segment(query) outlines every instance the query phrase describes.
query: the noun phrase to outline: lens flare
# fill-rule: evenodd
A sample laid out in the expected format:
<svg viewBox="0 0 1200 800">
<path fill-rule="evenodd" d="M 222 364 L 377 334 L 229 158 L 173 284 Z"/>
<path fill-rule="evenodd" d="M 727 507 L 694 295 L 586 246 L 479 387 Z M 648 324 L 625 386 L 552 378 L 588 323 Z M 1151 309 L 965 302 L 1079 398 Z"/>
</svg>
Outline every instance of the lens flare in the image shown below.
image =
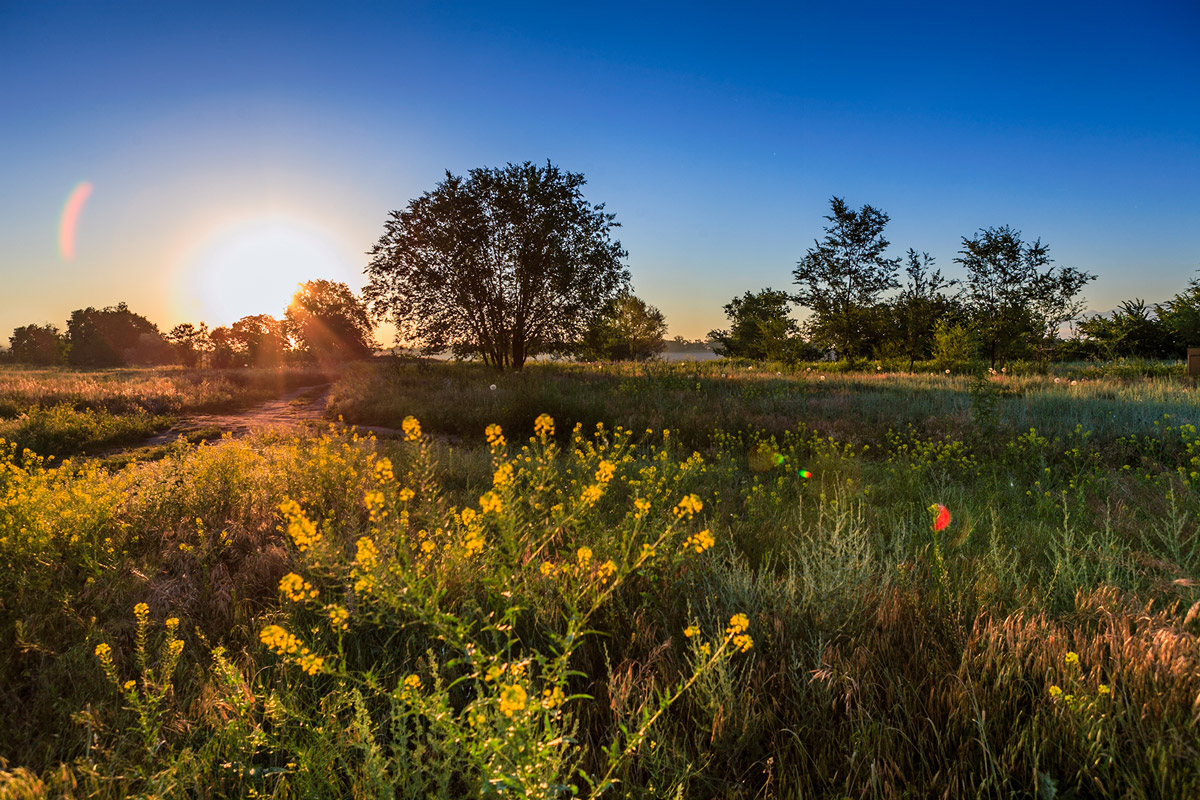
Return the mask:
<svg viewBox="0 0 1200 800">
<path fill-rule="evenodd" d="M 59 247 L 62 258 L 69 262 L 74 260 L 75 254 L 75 241 L 77 224 L 83 208 L 93 189 L 92 183 L 83 181 L 74 187 L 65 204 L 61 215 L 59 227 Z"/>
<path fill-rule="evenodd" d="M 802 478 L 807 479 L 811 478 L 812 473 L 807 470 L 802 469 L 797 472 L 798 476 Z"/>
<path fill-rule="evenodd" d="M 938 532 L 943 530 L 949 526 L 951 522 L 951 516 L 949 511 L 943 504 L 934 504 L 930 506 L 930 511 L 934 513 L 935 517 L 932 528 L 933 531 Z"/>
</svg>

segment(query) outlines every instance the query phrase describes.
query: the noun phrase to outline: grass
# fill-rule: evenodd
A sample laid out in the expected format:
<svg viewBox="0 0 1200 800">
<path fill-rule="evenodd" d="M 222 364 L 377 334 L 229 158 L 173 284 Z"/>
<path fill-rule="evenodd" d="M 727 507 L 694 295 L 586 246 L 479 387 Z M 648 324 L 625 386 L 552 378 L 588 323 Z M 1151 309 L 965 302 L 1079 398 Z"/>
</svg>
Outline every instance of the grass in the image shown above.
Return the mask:
<svg viewBox="0 0 1200 800">
<path fill-rule="evenodd" d="M 719 363 L 662 367 L 548 366 L 503 376 L 459 364 L 407 370 L 365 366 L 336 384 L 332 401 L 348 421 L 403 429 L 396 442 L 342 432 L 171 446 L 159 461 L 112 465 L 69 461 L 57 467 L 9 448 L 0 479 L 0 796 L 556 797 L 570 794 L 636 797 L 1185 797 L 1200 794 L 1200 741 L 1192 707 L 1200 691 L 1200 562 L 1196 542 L 1200 458 L 1195 387 L 1176 376 L 1082 378 L 1082 371 L 993 377 L 822 372 Z M 932 531 L 935 503 L 951 509 L 950 526 Z"/>
</svg>

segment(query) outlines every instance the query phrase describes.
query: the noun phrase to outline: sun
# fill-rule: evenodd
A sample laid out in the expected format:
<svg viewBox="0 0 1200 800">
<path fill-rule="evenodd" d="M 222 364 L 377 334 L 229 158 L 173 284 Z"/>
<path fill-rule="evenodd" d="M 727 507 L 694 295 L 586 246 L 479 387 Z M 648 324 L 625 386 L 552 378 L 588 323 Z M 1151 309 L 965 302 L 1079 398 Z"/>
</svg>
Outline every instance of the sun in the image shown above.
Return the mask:
<svg viewBox="0 0 1200 800">
<path fill-rule="evenodd" d="M 178 312 L 190 322 L 206 321 L 212 326 L 227 325 L 246 316 L 266 314 L 280 319 L 300 283 L 321 278 L 344 282 L 356 290 L 357 271 L 351 261 L 353 251 L 334 235 L 318 226 L 289 217 L 271 216 L 226 225 L 212 232 L 192 249 L 180 271 L 175 304 Z"/>
</svg>

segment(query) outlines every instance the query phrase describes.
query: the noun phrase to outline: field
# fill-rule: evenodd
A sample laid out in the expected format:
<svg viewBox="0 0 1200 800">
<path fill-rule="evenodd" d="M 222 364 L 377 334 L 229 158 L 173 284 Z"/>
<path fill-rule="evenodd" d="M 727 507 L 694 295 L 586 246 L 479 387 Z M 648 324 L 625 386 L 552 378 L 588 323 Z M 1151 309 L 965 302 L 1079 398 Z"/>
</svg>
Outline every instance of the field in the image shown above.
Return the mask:
<svg viewBox="0 0 1200 800">
<path fill-rule="evenodd" d="M 112 426 L 151 431 L 204 404 L 249 404 L 304 381 L 265 374 L 200 379 L 180 371 L 122 373 L 0 372 L 0 434 L 19 443 L 0 450 L 0 797 L 570 797 L 1200 797 L 1200 559 L 1196 539 L 1200 474 L 1200 394 L 1176 369 L 1121 365 L 973 376 L 714 362 L 640 365 L 533 365 L 513 375 L 461 364 L 368 364 L 343 373 L 330 391 L 326 432 L 179 444 L 114 460 L 74 457 L 138 435 L 30 438 L 37 414 L 109 415 Z M 352 424 L 396 430 L 388 439 L 353 431 Z"/>
</svg>

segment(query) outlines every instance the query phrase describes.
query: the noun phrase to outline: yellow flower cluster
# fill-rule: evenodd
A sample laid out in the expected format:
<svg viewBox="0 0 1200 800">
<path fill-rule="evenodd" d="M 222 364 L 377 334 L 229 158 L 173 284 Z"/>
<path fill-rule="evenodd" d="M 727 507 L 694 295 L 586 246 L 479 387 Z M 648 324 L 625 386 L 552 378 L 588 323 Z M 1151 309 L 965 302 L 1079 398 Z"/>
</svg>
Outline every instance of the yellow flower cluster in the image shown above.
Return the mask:
<svg viewBox="0 0 1200 800">
<path fill-rule="evenodd" d="M 634 500 L 635 514 L 634 513 L 635 519 L 640 519 L 648 513 L 651 507 L 651 503 L 647 500 L 642 498 L 638 498 Z"/>
<path fill-rule="evenodd" d="M 379 557 L 376 545 L 369 537 L 361 537 L 356 543 L 356 556 L 355 560 L 356 568 L 353 573 L 357 578 L 354 587 L 355 593 L 368 593 L 375 588 L 376 580 L 374 573 L 379 563 Z"/>
<path fill-rule="evenodd" d="M 260 641 L 279 656 L 292 656 L 295 663 L 307 674 L 312 675 L 321 670 L 324 663 L 324 658 L 313 654 L 308 648 L 300 644 L 299 640 L 279 625 L 268 625 L 260 633 Z"/>
<path fill-rule="evenodd" d="M 403 685 L 405 692 L 415 692 L 420 690 L 422 686 L 422 682 L 419 676 L 415 674 L 411 674 L 403 680 Z"/>
<path fill-rule="evenodd" d="M 106 643 L 99 643 L 94 650 L 95 655 L 103 662 L 111 662 L 111 647 Z"/>
<path fill-rule="evenodd" d="M 709 530 L 705 529 L 685 540 L 684 545 L 685 550 L 691 548 L 697 553 L 702 553 L 715 545 L 715 538 Z"/>
<path fill-rule="evenodd" d="M 139 623 L 144 624 L 148 618 L 149 612 L 149 605 L 143 602 L 140 602 L 134 606 L 134 613 Z"/>
<path fill-rule="evenodd" d="M 590 563 L 593 557 L 593 552 L 591 548 L 584 546 L 578 549 L 576 554 L 578 563 L 581 568 L 586 568 Z"/>
<path fill-rule="evenodd" d="M 279 584 L 279 591 L 286 597 L 294 602 L 301 602 L 307 599 L 315 599 L 319 594 L 318 590 L 300 576 L 293 572 L 282 577 Z"/>
<path fill-rule="evenodd" d="M 584 489 L 581 496 L 581 502 L 588 506 L 593 506 L 599 500 L 603 493 L 603 486 L 600 484 L 591 484 Z"/>
<path fill-rule="evenodd" d="M 744 653 L 753 647 L 753 640 L 749 635 L 745 633 L 749 625 L 749 620 L 745 614 L 739 613 L 732 616 L 726 631 L 726 635 L 730 637 L 733 645 Z"/>
<path fill-rule="evenodd" d="M 564 693 L 560 687 L 556 687 L 552 689 L 547 689 L 543 691 L 543 695 L 541 703 L 544 709 L 552 709 L 562 705 L 565 699 Z"/>
<path fill-rule="evenodd" d="M 689 519 L 697 513 L 703 508 L 703 502 L 694 494 L 689 494 L 680 501 L 673 511 L 676 517 L 683 519 Z"/>
<path fill-rule="evenodd" d="M 527 698 L 527 692 L 520 684 L 505 685 L 500 692 L 500 711 L 510 718 L 515 712 L 523 710 L 526 706 Z"/>
<path fill-rule="evenodd" d="M 395 481 L 392 462 L 386 458 L 379 458 L 374 467 L 374 471 L 377 481 L 390 483 Z"/>
<path fill-rule="evenodd" d="M 479 502 L 481 511 L 486 514 L 494 512 L 499 513 L 502 509 L 503 504 L 500 495 L 493 491 L 489 491 L 480 497 Z"/>
<path fill-rule="evenodd" d="M 398 492 L 398 499 L 402 502 L 408 502 L 415 496 L 415 492 L 411 489 L 406 487 L 402 489 Z"/>
<path fill-rule="evenodd" d="M 404 432 L 406 441 L 413 442 L 419 441 L 422 435 L 419 421 L 411 415 L 406 417 L 402 422 L 402 431 Z"/>
<path fill-rule="evenodd" d="M 179 619 L 175 617 L 172 617 L 165 620 L 165 627 L 169 632 L 174 633 L 177 629 L 179 625 Z"/>
<path fill-rule="evenodd" d="M 504 463 L 495 472 L 493 478 L 493 485 L 497 487 L 503 487 L 513 483 L 513 466 L 509 463 Z"/>
<path fill-rule="evenodd" d="M 601 484 L 605 484 L 612 480 L 615 474 L 615 465 L 606 460 L 602 460 L 595 474 L 595 480 Z"/>
<path fill-rule="evenodd" d="M 700 634 L 700 628 L 696 625 L 692 624 L 685 628 L 683 632 L 685 637 L 691 638 Z"/>
<path fill-rule="evenodd" d="M 331 626 L 335 629 L 344 631 L 348 629 L 349 610 L 339 605 L 335 605 L 330 607 L 327 611 Z"/>
<path fill-rule="evenodd" d="M 1065 663 L 1068 667 L 1075 666 L 1079 666 L 1079 657 L 1077 653 L 1073 652 L 1068 652 L 1065 656 Z"/>
<path fill-rule="evenodd" d="M 606 581 L 617 572 L 617 567 L 614 561 L 609 560 L 598 566 L 596 571 L 597 577 L 602 581 Z"/>
<path fill-rule="evenodd" d="M 289 499 L 280 504 L 279 509 L 287 521 L 286 531 L 300 552 L 305 552 L 320 542 L 321 536 L 312 522 L 308 520 L 298 503 Z"/>
<path fill-rule="evenodd" d="M 502 447 L 506 444 L 502 431 L 501 426 L 497 424 L 490 424 L 485 430 L 485 434 L 487 442 L 490 446 L 497 447 Z"/>
<path fill-rule="evenodd" d="M 549 437 L 554 435 L 554 420 L 549 414 L 541 414 L 535 419 L 534 429 L 535 435 L 541 438 Z"/>
</svg>

